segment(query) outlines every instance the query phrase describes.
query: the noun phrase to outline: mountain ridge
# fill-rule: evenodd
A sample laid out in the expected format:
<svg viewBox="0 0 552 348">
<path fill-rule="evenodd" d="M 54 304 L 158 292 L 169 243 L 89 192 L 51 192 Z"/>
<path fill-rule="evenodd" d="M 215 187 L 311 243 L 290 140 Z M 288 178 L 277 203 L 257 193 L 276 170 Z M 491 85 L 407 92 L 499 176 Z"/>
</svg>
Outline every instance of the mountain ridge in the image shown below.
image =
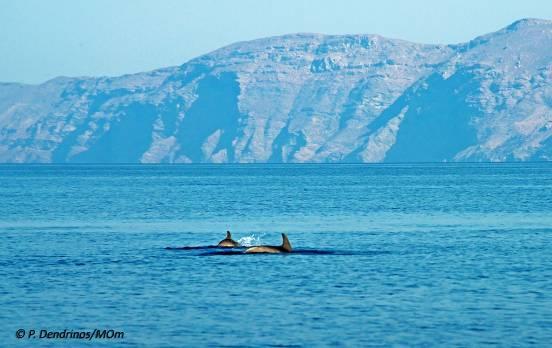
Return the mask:
<svg viewBox="0 0 552 348">
<path fill-rule="evenodd" d="M 153 163 L 304 162 L 515 161 L 552 159 L 552 52 L 546 49 L 552 42 L 552 20 L 522 19 L 496 32 L 479 36 L 466 43 L 446 45 L 420 44 L 373 34 L 333 35 L 302 33 L 258 39 L 231 44 L 177 66 L 115 77 L 58 77 L 37 85 L 0 83 L 0 162 L 28 163 L 103 162 Z"/>
</svg>

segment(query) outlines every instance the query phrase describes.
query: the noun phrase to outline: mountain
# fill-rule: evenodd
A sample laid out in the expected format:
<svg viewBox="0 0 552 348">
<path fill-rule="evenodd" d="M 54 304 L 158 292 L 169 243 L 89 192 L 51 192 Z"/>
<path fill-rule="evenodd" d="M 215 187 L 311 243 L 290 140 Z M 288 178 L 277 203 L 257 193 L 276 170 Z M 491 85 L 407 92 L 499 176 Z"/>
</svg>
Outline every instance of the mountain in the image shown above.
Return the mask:
<svg viewBox="0 0 552 348">
<path fill-rule="evenodd" d="M 59 77 L 39 85 L 0 83 L 0 162 L 160 163 L 235 162 L 395 162 L 428 161 L 552 161 L 552 21 L 525 18 L 497 32 L 479 37 L 467 43 L 452 45 L 419 44 L 373 35 L 344 35 L 294 34 L 233 44 L 192 60 L 180 66 L 118 77 L 80 78 Z"/>
</svg>

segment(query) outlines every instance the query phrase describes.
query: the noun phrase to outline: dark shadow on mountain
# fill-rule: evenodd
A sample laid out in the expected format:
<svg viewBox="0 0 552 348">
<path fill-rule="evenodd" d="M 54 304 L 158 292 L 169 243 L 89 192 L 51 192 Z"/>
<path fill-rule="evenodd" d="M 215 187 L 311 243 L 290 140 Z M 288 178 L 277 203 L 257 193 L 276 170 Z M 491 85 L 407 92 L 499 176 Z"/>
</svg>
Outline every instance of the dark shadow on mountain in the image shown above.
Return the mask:
<svg viewBox="0 0 552 348">
<path fill-rule="evenodd" d="M 371 81 L 363 79 L 350 91 L 345 104 L 342 111 L 339 116 L 339 130 L 346 128 L 347 124 L 355 115 L 360 105 L 362 104 L 364 95 L 366 91 L 371 84 Z"/>
<path fill-rule="evenodd" d="M 237 134 L 241 115 L 238 109 L 238 97 L 241 90 L 235 73 L 224 73 L 219 76 L 209 75 L 199 81 L 197 90 L 198 98 L 186 113 L 177 136 L 181 149 L 180 153 L 185 155 L 194 162 L 201 162 L 207 160 L 203 155 L 201 147 L 207 138 L 217 130 L 221 130 L 222 134 L 213 153 L 226 149 L 229 163 L 234 160 L 234 152 L 232 142 Z"/>
<path fill-rule="evenodd" d="M 64 163 L 68 161 L 68 156 L 70 152 L 72 147 L 76 142 L 79 136 L 83 134 L 88 128 L 87 118 L 77 126 L 77 128 L 65 136 L 60 144 L 54 149 L 52 156 L 52 163 Z"/>
<path fill-rule="evenodd" d="M 95 163 L 99 162 L 106 163 L 134 163 L 139 162 L 142 154 L 150 147 L 152 140 L 153 123 L 156 117 L 158 111 L 155 106 L 147 104 L 133 103 L 126 108 L 118 120 L 112 120 L 108 131 L 100 136 L 91 146 L 88 150 L 77 155 L 69 160 L 70 162 L 81 163 Z"/>
<path fill-rule="evenodd" d="M 434 161 L 438 162 L 451 160 L 458 152 L 477 142 L 476 130 L 470 123 L 478 111 L 468 101 L 470 91 L 478 90 L 479 80 L 476 67 L 458 71 L 446 80 L 438 72 L 425 79 L 425 86 L 411 89 L 410 94 L 400 98 L 382 118 L 373 123 L 374 130 L 382 126 L 399 113 L 405 105 L 409 107 L 400 126 L 395 143 L 387 153 L 385 158 L 385 162 L 424 162 Z"/>
<path fill-rule="evenodd" d="M 283 127 L 272 143 L 272 150 L 271 155 L 267 162 L 270 163 L 283 163 L 284 161 L 282 150 L 283 150 L 283 146 L 289 143 L 290 135 L 288 128 L 289 123 L 284 127 Z"/>
<path fill-rule="evenodd" d="M 281 163 L 290 162 L 294 156 L 301 148 L 307 144 L 306 137 L 302 132 L 298 133 L 289 133 L 289 122 L 280 132 L 275 139 L 272 145 L 272 151 L 271 156 L 267 162 L 270 163 Z M 284 147 L 286 147 L 287 153 L 283 155 Z"/>
</svg>

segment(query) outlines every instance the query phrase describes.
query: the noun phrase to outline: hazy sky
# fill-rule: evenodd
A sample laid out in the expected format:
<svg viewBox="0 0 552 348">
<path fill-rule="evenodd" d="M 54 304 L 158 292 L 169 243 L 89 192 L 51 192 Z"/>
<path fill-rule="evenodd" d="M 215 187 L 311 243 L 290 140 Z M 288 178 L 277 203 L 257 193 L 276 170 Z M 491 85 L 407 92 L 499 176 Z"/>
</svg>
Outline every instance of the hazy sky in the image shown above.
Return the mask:
<svg viewBox="0 0 552 348">
<path fill-rule="evenodd" d="M 0 81 L 39 83 L 56 76 L 117 75 L 181 64 L 192 58 L 233 42 L 294 32 L 315 32 L 333 34 L 376 33 L 385 36 L 427 43 L 456 43 L 466 41 L 478 35 L 497 30 L 520 18 L 531 17 L 552 19 L 552 1 L 546 0 L 380 0 L 376 1 L 318 0 L 226 0 L 150 0 L 0 0 Z"/>
</svg>

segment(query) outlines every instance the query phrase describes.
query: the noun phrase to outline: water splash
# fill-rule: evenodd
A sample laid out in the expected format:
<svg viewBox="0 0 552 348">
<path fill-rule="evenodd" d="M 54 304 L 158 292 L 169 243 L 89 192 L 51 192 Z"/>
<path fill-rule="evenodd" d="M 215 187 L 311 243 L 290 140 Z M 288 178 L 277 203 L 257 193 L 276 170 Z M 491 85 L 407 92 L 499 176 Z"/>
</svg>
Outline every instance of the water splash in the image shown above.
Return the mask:
<svg viewBox="0 0 552 348">
<path fill-rule="evenodd" d="M 262 245 L 262 238 L 266 234 L 262 233 L 264 234 L 252 234 L 249 236 L 243 237 L 238 240 L 239 245 L 247 247 L 258 245 Z"/>
</svg>

